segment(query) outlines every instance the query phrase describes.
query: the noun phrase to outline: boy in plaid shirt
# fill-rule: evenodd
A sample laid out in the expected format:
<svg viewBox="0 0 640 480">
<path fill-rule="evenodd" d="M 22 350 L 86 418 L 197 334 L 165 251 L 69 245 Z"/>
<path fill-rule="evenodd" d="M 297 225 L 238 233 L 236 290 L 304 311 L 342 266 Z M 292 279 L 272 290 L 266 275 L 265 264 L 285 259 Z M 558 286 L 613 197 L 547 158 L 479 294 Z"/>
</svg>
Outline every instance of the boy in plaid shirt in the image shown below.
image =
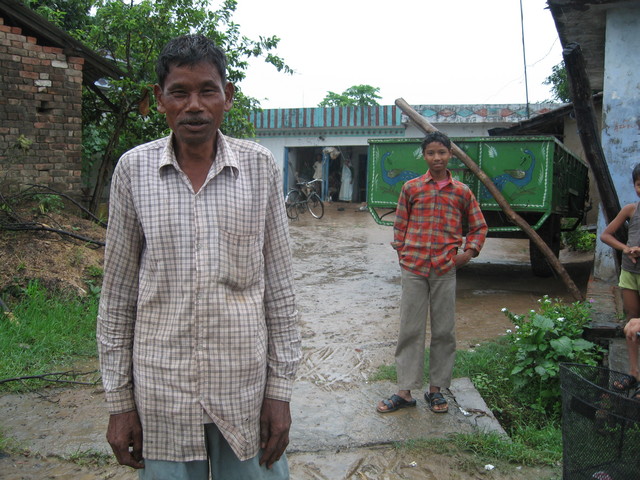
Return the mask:
<svg viewBox="0 0 640 480">
<path fill-rule="evenodd" d="M 455 314 L 456 270 L 478 255 L 484 243 L 488 229 L 478 203 L 468 186 L 452 178 L 447 166 L 452 156 L 451 140 L 441 132 L 434 132 L 427 135 L 422 143 L 422 151 L 429 168 L 427 173 L 404 184 L 398 201 L 392 246 L 397 251 L 401 268 L 402 291 L 400 328 L 395 357 L 397 367 L 398 393 L 378 403 L 377 412 L 386 413 L 417 405 L 410 390 L 422 388 L 427 315 L 430 317 L 431 329 L 429 390 L 423 395 L 433 413 L 446 413 L 449 405 L 440 391 L 450 386 L 455 356 Z M 458 250 L 463 246 L 463 222 L 469 225 L 462 251 Z"/>
</svg>

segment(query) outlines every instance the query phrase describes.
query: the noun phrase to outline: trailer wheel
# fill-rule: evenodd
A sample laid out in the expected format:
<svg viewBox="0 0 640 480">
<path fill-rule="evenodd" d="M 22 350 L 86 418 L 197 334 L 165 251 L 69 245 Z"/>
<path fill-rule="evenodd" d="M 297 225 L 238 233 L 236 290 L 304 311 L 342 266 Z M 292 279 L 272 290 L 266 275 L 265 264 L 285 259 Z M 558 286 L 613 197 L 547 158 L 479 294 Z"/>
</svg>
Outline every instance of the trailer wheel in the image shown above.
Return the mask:
<svg viewBox="0 0 640 480">
<path fill-rule="evenodd" d="M 542 238 L 552 251 L 554 255 L 558 258 L 560 249 L 561 239 L 560 215 L 551 215 L 543 225 L 538 229 L 537 233 Z M 548 262 L 543 252 L 538 248 L 531 238 L 529 241 L 530 261 L 533 274 L 539 277 L 548 277 L 553 275 L 554 271 L 552 267 Z"/>
</svg>

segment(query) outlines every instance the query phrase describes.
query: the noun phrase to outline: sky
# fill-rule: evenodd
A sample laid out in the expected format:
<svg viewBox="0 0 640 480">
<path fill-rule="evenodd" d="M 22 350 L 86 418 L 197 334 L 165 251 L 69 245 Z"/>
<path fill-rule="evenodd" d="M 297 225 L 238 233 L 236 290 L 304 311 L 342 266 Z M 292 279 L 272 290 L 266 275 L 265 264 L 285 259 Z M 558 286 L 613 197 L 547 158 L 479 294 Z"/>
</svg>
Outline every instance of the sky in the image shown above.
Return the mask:
<svg viewBox="0 0 640 480">
<path fill-rule="evenodd" d="M 260 100 L 262 108 L 315 108 L 329 91 L 341 93 L 351 86 L 364 84 L 379 88 L 380 105 L 392 105 L 398 97 L 413 105 L 507 104 L 525 104 L 528 98 L 530 104 L 552 100 L 551 90 L 542 83 L 552 72 L 552 67 L 562 61 L 562 50 L 551 14 L 546 8 L 546 0 L 522 0 L 527 79 L 525 84 L 520 0 L 239 0 L 233 19 L 240 27 L 240 32 L 250 38 L 275 35 L 281 39 L 276 51 L 296 73 L 292 75 L 277 72 L 275 67 L 255 59 L 247 71 L 247 78 L 239 84 L 244 93 Z"/>
</svg>

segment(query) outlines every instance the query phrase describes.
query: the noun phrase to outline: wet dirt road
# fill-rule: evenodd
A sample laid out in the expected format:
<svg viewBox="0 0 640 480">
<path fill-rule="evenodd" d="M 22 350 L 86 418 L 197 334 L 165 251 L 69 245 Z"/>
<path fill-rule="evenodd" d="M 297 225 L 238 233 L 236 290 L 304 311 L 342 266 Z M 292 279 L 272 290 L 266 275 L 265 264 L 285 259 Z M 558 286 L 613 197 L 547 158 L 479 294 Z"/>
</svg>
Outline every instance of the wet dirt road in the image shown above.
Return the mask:
<svg viewBox="0 0 640 480">
<path fill-rule="evenodd" d="M 391 249 L 392 227 L 376 225 L 368 213 L 340 203 L 328 204 L 327 214 L 319 221 L 306 214 L 290 224 L 296 274 L 296 282 L 306 346 L 325 345 L 335 340 L 365 344 L 372 342 L 380 349 L 382 358 L 372 363 L 376 364 L 393 361 L 385 347 L 394 348 L 397 329 L 400 288 L 400 273 L 395 252 Z M 544 294 L 573 301 L 560 279 L 534 277 L 530 270 L 528 240 L 500 239 L 488 239 L 480 256 L 457 272 L 457 335 L 459 348 L 466 348 L 476 342 L 502 334 L 512 325 L 500 311 L 504 306 L 515 313 L 524 313 L 538 305 L 537 300 Z M 583 254 L 562 250 L 560 258 L 567 271 L 581 291 L 585 292 L 591 268 L 592 254 Z"/>
<path fill-rule="evenodd" d="M 290 224 L 304 352 L 304 359 L 298 372 L 298 382 L 309 394 L 309 405 L 327 394 L 329 400 L 317 417 L 299 401 L 291 403 L 294 420 L 289 457 L 293 480 L 380 479 L 547 478 L 535 469 L 521 469 L 518 473 L 486 472 L 479 465 L 477 475 L 470 475 L 468 466 L 460 472 L 458 459 L 435 455 L 425 459 L 417 459 L 374 441 L 351 448 L 349 441 L 336 433 L 351 420 L 340 416 L 347 401 L 369 386 L 367 379 L 380 364 L 392 364 L 398 325 L 398 307 L 400 280 L 396 256 L 389 244 L 392 235 L 391 228 L 375 224 L 369 214 L 358 210 L 358 204 L 328 204 L 325 218 L 317 220 L 306 214 Z M 572 301 L 559 279 L 538 279 L 531 274 L 528 262 L 528 242 L 519 240 L 489 240 L 480 257 L 458 272 L 457 334 L 459 348 L 464 349 L 484 340 L 504 333 L 511 325 L 501 311 L 504 306 L 518 314 L 537 308 L 537 300 L 544 294 Z M 106 418 L 101 394 L 96 388 L 57 391 L 46 400 L 37 395 L 5 396 L 0 399 L 0 428 L 30 450 L 45 455 L 69 456 L 86 450 L 108 452 L 104 437 Z M 17 456 L 0 458 L 0 478 L 15 479 L 136 479 L 130 470 L 114 467 L 80 467 L 48 457 L 44 459 Z M 561 260 L 580 289 L 586 290 L 591 258 L 562 251 Z M 385 429 L 373 410 L 377 396 L 362 413 L 376 428 Z M 313 427 L 328 434 L 318 443 L 319 434 L 309 435 Z M 373 385 L 382 392 L 387 392 L 391 385 Z M 415 419 L 429 418 L 422 407 Z M 394 424 L 394 417 L 384 420 L 391 429 Z"/>
</svg>

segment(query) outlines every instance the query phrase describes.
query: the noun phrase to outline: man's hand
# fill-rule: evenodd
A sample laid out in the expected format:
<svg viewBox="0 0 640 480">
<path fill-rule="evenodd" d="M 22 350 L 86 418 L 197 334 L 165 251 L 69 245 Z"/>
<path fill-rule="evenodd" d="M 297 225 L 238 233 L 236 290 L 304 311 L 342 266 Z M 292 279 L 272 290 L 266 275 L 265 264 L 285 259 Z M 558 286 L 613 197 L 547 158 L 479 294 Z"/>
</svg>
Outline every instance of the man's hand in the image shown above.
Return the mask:
<svg viewBox="0 0 640 480">
<path fill-rule="evenodd" d="M 262 405 L 260 421 L 260 447 L 263 451 L 259 462 L 261 466 L 266 463 L 267 468 L 271 468 L 272 464 L 280 459 L 289 443 L 289 430 L 291 425 L 290 404 L 286 402 L 265 398 Z"/>
<path fill-rule="evenodd" d="M 142 440 L 143 436 L 142 427 L 136 410 L 119 414 L 110 415 L 107 433 L 106 437 L 118 461 L 122 465 L 126 465 L 138 469 L 144 468 L 142 449 Z"/>
<path fill-rule="evenodd" d="M 638 338 L 637 333 L 640 332 L 640 318 L 631 318 L 625 326 L 624 329 L 625 336 L 627 340 L 632 341 L 636 343 L 640 343 L 640 339 Z"/>
<path fill-rule="evenodd" d="M 471 249 L 466 249 L 463 253 L 455 255 L 453 259 L 456 267 L 457 268 L 463 267 L 465 265 L 470 262 L 470 261 L 475 255 L 474 256 L 475 251 Z"/>
</svg>

